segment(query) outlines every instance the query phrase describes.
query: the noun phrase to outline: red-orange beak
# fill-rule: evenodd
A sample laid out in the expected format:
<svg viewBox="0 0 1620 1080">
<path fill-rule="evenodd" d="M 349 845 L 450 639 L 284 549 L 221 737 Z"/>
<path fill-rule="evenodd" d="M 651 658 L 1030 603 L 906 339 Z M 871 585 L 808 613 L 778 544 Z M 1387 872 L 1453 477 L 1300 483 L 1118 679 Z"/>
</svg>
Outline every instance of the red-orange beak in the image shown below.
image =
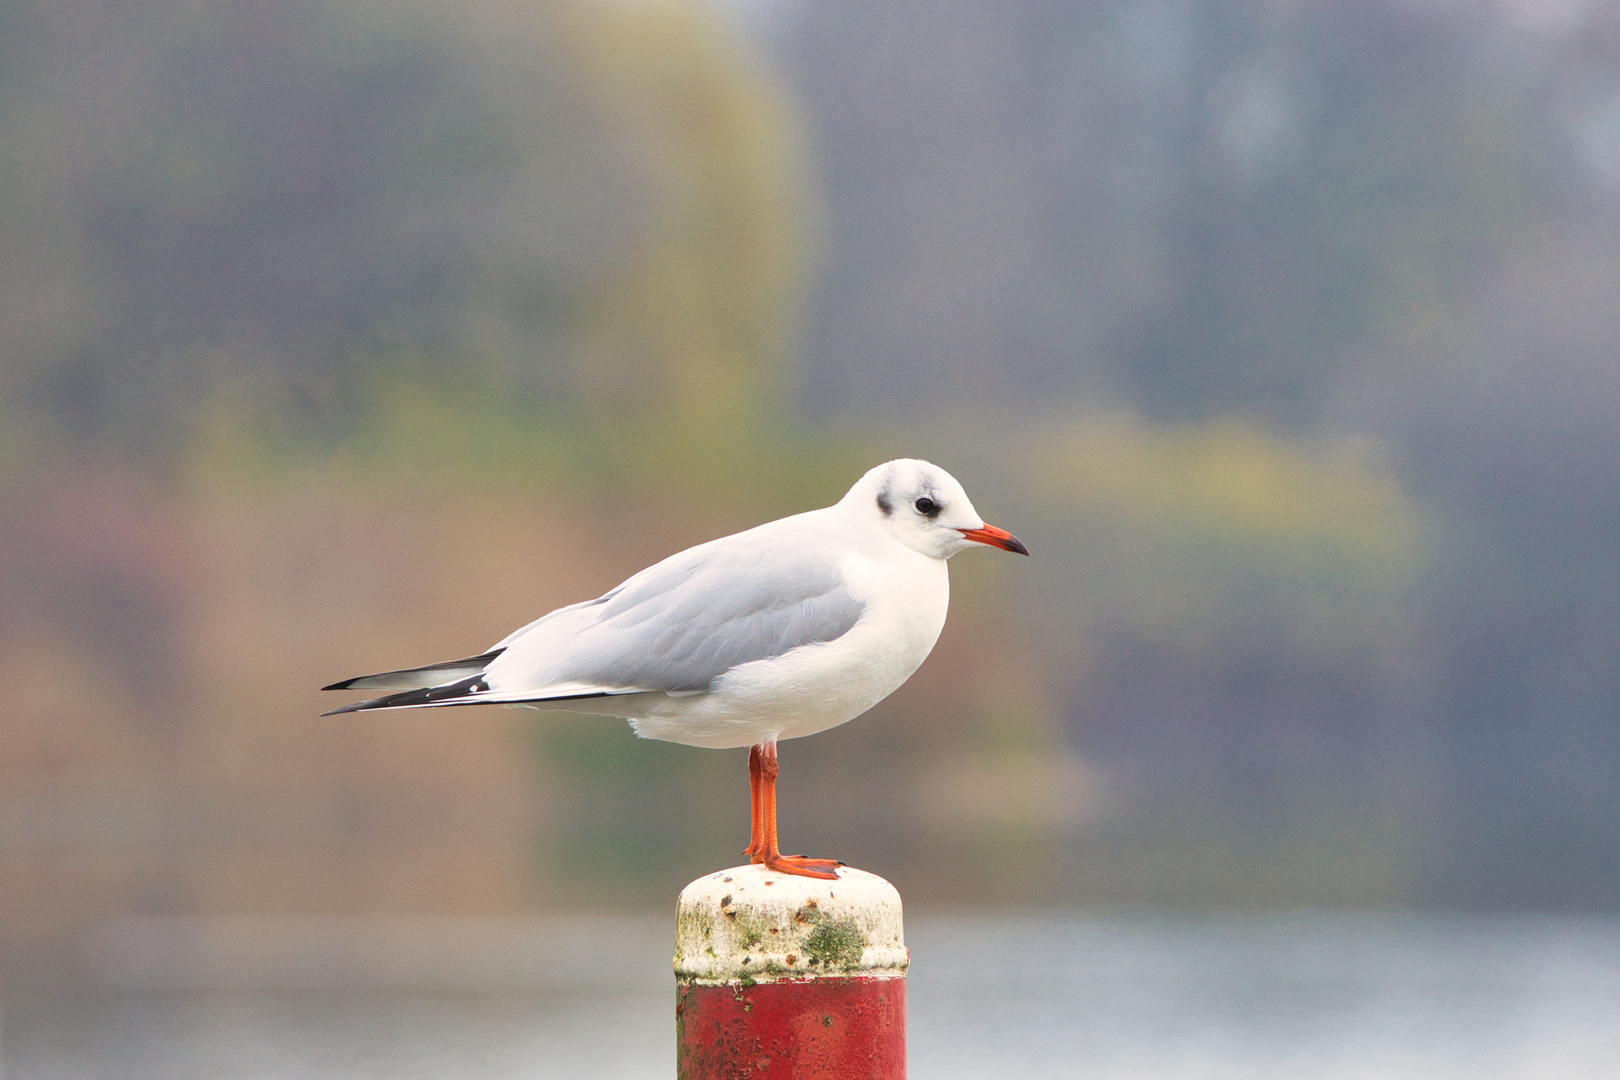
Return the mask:
<svg viewBox="0 0 1620 1080">
<path fill-rule="evenodd" d="M 978 529 L 958 529 L 967 539 L 1027 556 L 1029 552 L 1025 545 L 1009 532 L 988 524 Z"/>
</svg>

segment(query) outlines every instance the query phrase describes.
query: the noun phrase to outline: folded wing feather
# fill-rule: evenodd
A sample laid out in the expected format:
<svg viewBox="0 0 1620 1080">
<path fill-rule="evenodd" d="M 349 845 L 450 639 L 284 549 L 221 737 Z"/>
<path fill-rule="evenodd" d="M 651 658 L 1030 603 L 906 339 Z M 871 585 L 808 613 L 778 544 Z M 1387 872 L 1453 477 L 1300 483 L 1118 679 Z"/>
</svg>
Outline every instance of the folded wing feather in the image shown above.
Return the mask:
<svg viewBox="0 0 1620 1080">
<path fill-rule="evenodd" d="M 835 640 L 851 630 L 865 610 L 865 602 L 849 592 L 832 551 L 773 543 L 772 525 L 691 548 L 646 569 L 599 598 L 556 610 L 513 633 L 482 656 L 348 680 L 326 689 L 389 689 L 401 692 L 343 707 L 335 712 L 471 704 L 575 701 L 582 710 L 620 715 L 637 714 L 627 695 L 662 693 L 684 696 L 706 692 L 718 677 L 741 664 L 777 657 L 798 647 Z"/>
</svg>

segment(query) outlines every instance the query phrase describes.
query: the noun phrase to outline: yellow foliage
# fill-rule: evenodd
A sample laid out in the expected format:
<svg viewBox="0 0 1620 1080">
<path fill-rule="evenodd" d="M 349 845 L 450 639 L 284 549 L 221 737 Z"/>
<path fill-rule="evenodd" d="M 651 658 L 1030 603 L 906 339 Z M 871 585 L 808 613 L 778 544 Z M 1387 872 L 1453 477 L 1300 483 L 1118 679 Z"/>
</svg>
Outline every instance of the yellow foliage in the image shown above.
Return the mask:
<svg viewBox="0 0 1620 1080">
<path fill-rule="evenodd" d="M 598 105 L 634 144 L 655 200 L 641 244 L 632 257 L 589 292 L 577 315 L 579 381 L 590 404 L 675 415 L 722 440 L 729 424 L 757 413 L 775 389 L 794 326 L 803 260 L 804 179 L 799 126 L 782 94 L 713 5 L 675 0 L 629 4 L 581 3 L 567 8 L 568 44 Z"/>
<path fill-rule="evenodd" d="M 1046 601 L 1069 627 L 1099 621 L 1195 655 L 1214 655 L 1238 642 L 1259 643 L 1327 661 L 1395 648 L 1405 633 L 1402 596 L 1415 577 L 1423 546 L 1419 517 L 1375 452 L 1359 445 L 1291 442 L 1242 420 L 1222 419 L 1205 425 L 1157 426 L 1121 415 L 1081 422 L 1036 443 L 1032 493 L 1054 516 L 1052 535 L 1041 544 L 1065 565 Z M 1083 654 L 1083 636 L 1071 632 L 1072 650 Z"/>
<path fill-rule="evenodd" d="M 1039 457 L 1052 463 L 1038 479 L 1043 493 L 1147 523 L 1228 536 L 1244 542 L 1279 548 L 1327 544 L 1347 555 L 1409 567 L 1417 555 L 1417 519 L 1390 471 L 1381 467 L 1357 446 L 1292 445 L 1248 422 L 1225 419 L 1208 424 L 1157 428 L 1116 417 L 1084 425 L 1053 439 Z"/>
</svg>

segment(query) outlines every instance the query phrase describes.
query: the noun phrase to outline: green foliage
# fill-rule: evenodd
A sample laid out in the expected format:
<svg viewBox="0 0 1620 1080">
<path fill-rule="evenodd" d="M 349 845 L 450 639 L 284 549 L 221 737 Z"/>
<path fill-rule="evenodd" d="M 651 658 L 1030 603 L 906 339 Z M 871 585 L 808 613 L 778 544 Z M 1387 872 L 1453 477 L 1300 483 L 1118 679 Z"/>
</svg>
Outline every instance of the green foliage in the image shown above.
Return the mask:
<svg viewBox="0 0 1620 1080">
<path fill-rule="evenodd" d="M 1403 600 L 1419 569 L 1422 547 L 1419 519 L 1390 472 L 1367 447 L 1291 443 L 1244 422 L 1218 421 L 1205 425 L 1160 427 L 1115 416 L 1077 425 L 1045 442 L 1032 459 L 1045 463 L 1031 483 L 1065 523 L 1052 531 L 1061 550 L 1054 555 L 1074 569 L 1058 602 L 1071 620 L 1077 608 L 1082 619 L 1198 653 L 1262 640 L 1301 657 L 1347 657 L 1386 641 L 1407 615 Z"/>
<path fill-rule="evenodd" d="M 575 478 L 588 461 L 599 475 L 659 464 L 723 475 L 727 459 L 755 459 L 787 358 L 803 261 L 804 185 L 793 113 L 720 11 L 697 2 L 448 5 L 336 5 L 296 0 L 258 25 L 252 57 L 235 63 L 250 5 L 154 7 L 132 32 L 129 96 L 116 109 L 80 90 L 48 61 L 63 43 L 36 29 L 30 65 L 9 74 L 0 116 L 0 236 L 7 240 L 0 276 L 29 284 L 0 298 L 0 330 L 9 332 L 0 388 L 12 408 L 78 440 L 216 470 L 222 448 L 271 468 L 333 453 L 403 465 L 413 449 L 429 472 L 476 472 L 515 458 Z M 90 118 L 70 134 L 60 129 L 75 108 Z"/>
</svg>

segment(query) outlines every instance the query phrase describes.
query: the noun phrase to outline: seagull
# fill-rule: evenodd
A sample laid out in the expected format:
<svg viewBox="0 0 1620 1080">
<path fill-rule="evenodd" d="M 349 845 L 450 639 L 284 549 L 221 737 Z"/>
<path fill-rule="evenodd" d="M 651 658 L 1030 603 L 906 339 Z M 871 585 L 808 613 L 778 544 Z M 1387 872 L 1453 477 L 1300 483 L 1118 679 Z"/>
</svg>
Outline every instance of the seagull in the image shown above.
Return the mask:
<svg viewBox="0 0 1620 1080">
<path fill-rule="evenodd" d="M 834 879 L 839 861 L 780 854 L 776 820 L 777 742 L 829 730 L 864 713 L 903 684 L 931 652 L 946 619 L 949 591 L 946 561 L 961 550 L 984 544 L 1028 556 L 1028 550 L 1013 534 L 984 522 L 952 475 L 925 460 L 899 459 L 871 468 L 837 504 L 780 519 L 684 550 L 636 574 L 598 598 L 551 611 L 477 656 L 342 680 L 323 690 L 391 691 L 323 714 L 489 704 L 614 716 L 627 719 L 640 737 L 711 748 L 750 748 L 750 861 L 784 874 Z"/>
</svg>

